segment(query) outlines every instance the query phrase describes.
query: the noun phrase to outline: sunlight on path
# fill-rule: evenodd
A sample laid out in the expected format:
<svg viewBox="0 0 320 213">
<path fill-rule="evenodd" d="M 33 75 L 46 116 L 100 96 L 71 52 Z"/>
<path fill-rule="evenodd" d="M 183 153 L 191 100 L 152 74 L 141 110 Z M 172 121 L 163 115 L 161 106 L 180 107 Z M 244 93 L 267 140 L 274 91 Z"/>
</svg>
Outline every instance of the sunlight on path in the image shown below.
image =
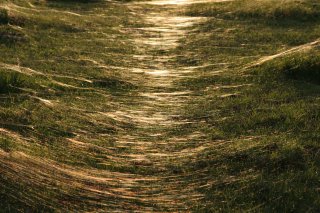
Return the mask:
<svg viewBox="0 0 320 213">
<path fill-rule="evenodd" d="M 163 7 L 152 11 L 143 15 L 146 27 L 131 29 L 134 34 L 136 46 L 143 54 L 135 56 L 142 67 L 132 70 L 135 72 L 138 70 L 147 76 L 146 87 L 146 92 L 139 94 L 141 101 L 140 109 L 136 109 L 132 111 L 127 111 L 124 113 L 137 123 L 149 121 L 149 124 L 170 126 L 169 125 L 178 125 L 178 122 L 173 120 L 172 117 L 175 117 L 180 113 L 176 110 L 191 96 L 187 95 L 190 91 L 185 91 L 181 94 L 172 83 L 181 79 L 191 77 L 193 69 L 185 67 L 178 67 L 170 61 L 176 57 L 171 53 L 179 44 L 179 40 L 188 33 L 188 28 L 200 23 L 206 18 L 198 17 L 191 17 L 175 16 L 175 10 L 188 1 L 181 2 L 163 1 Z M 131 6 L 133 10 L 139 10 L 142 5 L 155 3 L 151 1 L 152 2 L 134 3 Z"/>
<path fill-rule="evenodd" d="M 136 131 L 120 135 L 116 143 L 118 147 L 123 147 L 130 149 L 130 153 L 124 152 L 123 156 L 127 161 L 149 169 L 156 168 L 163 171 L 153 176 L 158 180 L 143 185 L 135 186 L 145 190 L 136 192 L 135 197 L 146 197 L 142 202 L 158 204 L 161 209 L 167 209 L 174 211 L 188 209 L 192 203 L 202 199 L 202 195 L 195 189 L 202 185 L 210 186 L 205 176 L 194 180 L 190 177 L 198 173 L 199 177 L 204 171 L 196 171 L 192 173 L 186 173 L 180 176 L 172 175 L 168 168 L 169 164 L 178 164 L 181 160 L 189 158 L 206 149 L 208 145 L 201 133 L 192 130 L 188 133 L 181 136 L 169 136 L 170 132 L 179 126 L 192 124 L 190 121 L 179 119 L 182 109 L 195 94 L 190 91 L 183 91 L 174 83 L 180 80 L 192 77 L 198 67 L 181 67 L 172 61 L 177 57 L 172 52 L 179 44 L 179 40 L 189 33 L 189 28 L 197 25 L 207 19 L 202 17 L 185 17 L 176 15 L 183 5 L 194 3 L 191 1 L 153 1 L 149 2 L 130 3 L 129 7 L 137 14 L 142 14 L 146 27 L 142 27 L 128 30 L 134 37 L 134 41 L 141 54 L 135 56 L 140 66 L 132 69 L 132 72 L 145 75 L 145 90 L 132 97 L 138 104 L 130 109 L 126 105 L 115 112 L 111 113 L 115 120 L 132 122 L 139 127 Z M 140 12 L 146 5 L 161 5 L 161 7 L 152 9 L 145 13 Z M 170 174 L 170 179 L 165 178 Z M 189 182 L 181 181 L 184 179 Z"/>
</svg>

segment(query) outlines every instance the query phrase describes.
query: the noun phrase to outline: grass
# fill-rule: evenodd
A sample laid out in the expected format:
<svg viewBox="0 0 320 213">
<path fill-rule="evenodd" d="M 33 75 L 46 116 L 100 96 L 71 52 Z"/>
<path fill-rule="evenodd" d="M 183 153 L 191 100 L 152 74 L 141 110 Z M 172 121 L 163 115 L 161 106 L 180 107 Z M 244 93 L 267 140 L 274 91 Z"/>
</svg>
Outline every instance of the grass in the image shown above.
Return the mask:
<svg viewBox="0 0 320 213">
<path fill-rule="evenodd" d="M 226 18 L 231 19 L 235 18 L 244 19 L 250 19 L 264 21 L 280 21 L 284 20 L 292 22 L 293 21 L 316 21 L 320 16 L 319 8 L 320 6 L 318 2 L 313 0 L 309 1 L 310 0 L 293 1 L 289 0 L 279 1 L 274 0 L 260 1 L 241 0 L 233 2 L 226 2 L 208 5 L 201 5 L 201 4 L 193 6 L 192 10 L 187 11 L 187 15 L 196 15 L 207 16 L 209 17 L 214 16 Z"/>
<path fill-rule="evenodd" d="M 106 169 L 96 163 L 105 163 L 105 158 L 98 160 L 100 154 L 96 151 L 92 151 L 90 155 L 84 155 L 86 148 L 75 149 L 68 140 L 74 138 L 78 135 L 83 135 L 80 140 L 89 145 L 96 143 L 102 146 L 109 147 L 120 128 L 130 129 L 134 126 L 125 122 L 120 122 L 98 113 L 109 113 L 115 110 L 119 104 L 114 98 L 137 90 L 136 81 L 138 77 L 120 68 L 129 66 L 131 55 L 136 51 L 128 35 L 120 31 L 119 25 L 124 25 L 128 27 L 134 22 L 139 22 L 129 15 L 127 7 L 118 3 L 102 1 L 39 1 L 11 0 L 0 3 L 7 5 L 0 12 L 0 52 L 1 56 L 0 89 L 0 127 L 8 132 L 0 132 L 9 139 L 0 139 L 0 151 L 13 153 L 22 152 L 29 156 L 40 158 L 71 166 L 90 169 Z M 66 209 L 68 205 L 61 206 L 61 202 L 72 203 L 72 192 L 66 189 L 56 189 L 35 184 L 32 188 L 33 179 L 26 176 L 22 179 L 20 175 L 13 175 L 4 167 L 0 165 L 0 199 L 7 202 L 0 202 L 1 211 L 10 212 L 25 210 L 35 212 L 51 212 L 55 209 Z M 25 193 L 31 194 L 28 199 L 23 198 Z M 7 160 L 1 155 L 2 162 Z"/>
<path fill-rule="evenodd" d="M 317 84 L 309 84 L 312 83 L 317 83 L 317 71 L 316 66 L 317 62 L 312 60 L 319 56 L 319 52 L 315 53 L 308 53 L 293 55 L 273 61 L 265 65 L 254 70 L 253 74 L 256 78 L 256 84 L 259 86 L 254 86 L 243 94 L 244 97 L 236 97 L 232 100 L 224 101 L 229 103 L 226 107 L 232 107 L 237 106 L 235 115 L 233 120 L 226 121 L 224 129 L 230 136 L 233 133 L 240 134 L 247 132 L 262 134 L 269 134 L 276 131 L 287 132 L 292 132 L 296 137 L 304 135 L 305 136 L 304 132 L 309 132 L 313 134 L 317 131 L 317 125 L 314 125 L 319 118 L 317 112 L 317 95 L 319 88 Z"/>
<path fill-rule="evenodd" d="M 13 92 L 18 90 L 17 87 L 21 86 L 23 83 L 23 81 L 19 75 L 20 74 L 14 73 L 1 73 L 0 78 L 0 94 L 2 93 L 6 93 Z"/>
<path fill-rule="evenodd" d="M 149 46 L 137 48 L 136 37 L 150 39 L 158 36 L 135 33 L 136 29 L 147 25 L 141 20 L 140 13 L 157 12 L 165 8 L 143 5 L 131 7 L 120 1 L 6 0 L 0 12 L 0 199 L 0 211 L 9 212 L 25 211 L 34 212 L 65 212 L 128 211 L 151 210 L 163 212 L 180 211 L 207 212 L 318 212 L 320 204 L 319 124 L 320 56 L 319 45 L 311 45 L 320 35 L 319 3 L 314 0 L 289 1 L 261 0 L 242 0 L 219 3 L 205 3 L 190 5 L 178 12 L 183 15 L 209 17 L 205 22 L 192 27 L 192 31 L 180 40 L 180 45 L 174 50 L 148 50 Z M 160 87 L 157 83 L 164 83 L 146 75 L 134 73 L 130 68 L 153 69 L 158 68 L 160 63 L 161 68 L 176 69 L 192 66 L 200 66 L 187 78 L 180 78 L 169 88 Z M 190 97 L 176 99 L 167 95 L 179 91 L 191 91 Z M 182 124 L 165 125 L 161 119 L 168 115 L 171 121 L 182 119 Z M 135 56 L 151 54 L 153 59 L 138 61 Z M 167 56 L 176 56 L 168 62 L 158 63 L 157 58 L 162 60 Z M 146 122 L 138 118 L 160 118 Z M 192 199 L 199 194 L 203 195 L 202 199 Z M 267 57 L 271 59 L 261 63 L 256 63 Z M 286 53 L 276 57 L 270 57 L 280 52 Z M 172 106 L 164 104 L 166 100 L 171 101 Z M 283 52 L 294 47 L 297 51 Z M 308 44 L 307 49 L 298 46 Z M 168 34 L 175 37 L 174 30 Z"/>
<path fill-rule="evenodd" d="M 304 54 L 299 54 L 295 55 L 290 58 L 283 61 L 277 66 L 277 70 L 281 72 L 282 71 L 286 76 L 287 77 L 296 80 L 304 81 L 316 84 L 320 84 L 320 56 L 319 51 L 315 51 L 310 53 Z"/>
<path fill-rule="evenodd" d="M 8 11 L 5 9 L 0 9 L 0 24 L 8 24 L 9 22 L 9 18 Z"/>
<path fill-rule="evenodd" d="M 0 148 L 6 152 L 9 152 L 14 149 L 15 145 L 14 142 L 9 140 L 10 139 L 1 138 L 0 141 Z"/>
<path fill-rule="evenodd" d="M 190 171 L 205 169 L 209 179 L 218 180 L 209 188 L 201 191 L 206 194 L 205 205 L 201 202 L 192 209 L 196 212 L 233 212 L 237 211 L 270 212 L 317 212 L 319 208 L 319 198 L 318 194 L 319 176 L 318 152 L 319 148 L 319 91 L 319 45 L 303 50 L 285 54 L 253 67 L 248 65 L 263 57 L 275 54 L 299 45 L 315 41 L 319 38 L 319 4 L 315 1 L 242 1 L 191 5 L 185 13 L 191 16 L 206 16 L 210 18 L 207 22 L 199 26 L 195 34 L 191 34 L 183 41 L 184 45 L 178 50 L 178 54 L 189 55 L 190 58 L 177 59 L 179 63 L 186 64 L 193 60 L 195 65 L 207 65 L 196 73 L 196 77 L 176 83 L 200 94 L 199 99 L 193 100 L 185 110 L 185 116 L 200 124 L 192 126 L 202 132 L 212 141 L 227 141 L 221 145 L 215 145 L 199 155 L 195 162 L 181 165 L 181 168 L 189 167 Z M 182 127 L 181 132 L 190 130 Z"/>
<path fill-rule="evenodd" d="M 208 110 L 206 114 L 207 135 L 214 140 L 231 140 L 232 144 L 217 150 L 213 149 L 199 156 L 199 161 L 204 163 L 204 167 L 209 169 L 208 175 L 213 179 L 219 177 L 220 181 L 206 192 L 208 201 L 213 206 L 207 205 L 206 210 L 217 211 L 221 209 L 228 209 L 227 211 L 258 209 L 262 211 L 282 212 L 299 211 L 306 208 L 312 211 L 318 210 L 318 198 L 316 190 L 318 186 L 318 174 L 319 167 L 317 163 L 319 147 L 317 143 L 319 139 L 319 128 L 317 124 L 319 120 L 319 110 L 317 98 L 319 88 L 297 82 L 284 83 L 279 81 L 270 83 L 270 79 L 262 78 L 261 86 L 253 88 L 249 91 L 243 91 L 240 97 L 230 98 L 226 100 L 209 99 L 213 103 L 197 107 Z M 216 115 L 208 112 L 214 110 L 217 106 L 221 111 Z M 194 169 L 199 169 L 199 165 L 195 164 Z M 233 176 L 235 180 L 227 181 Z M 199 211 L 204 209 L 200 204 Z M 202 116 L 197 113 L 195 118 Z M 283 74 L 278 74 L 279 79 Z M 225 118 L 221 123 L 221 118 Z M 234 191 L 238 192 L 235 196 Z"/>
</svg>

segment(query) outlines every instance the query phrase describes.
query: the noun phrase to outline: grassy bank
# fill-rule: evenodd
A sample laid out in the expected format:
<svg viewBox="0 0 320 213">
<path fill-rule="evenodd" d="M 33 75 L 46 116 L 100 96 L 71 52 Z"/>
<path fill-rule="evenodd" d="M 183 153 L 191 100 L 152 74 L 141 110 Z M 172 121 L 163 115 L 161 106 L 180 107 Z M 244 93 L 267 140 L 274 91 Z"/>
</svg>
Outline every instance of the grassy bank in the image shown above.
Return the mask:
<svg viewBox="0 0 320 213">
<path fill-rule="evenodd" d="M 184 45 L 178 50 L 178 54 L 187 55 L 189 58 L 178 58 L 178 63 L 204 66 L 196 73 L 194 78 L 176 83 L 201 95 L 185 109 L 185 116 L 197 123 L 192 126 L 207 135 L 208 139 L 212 141 L 212 147 L 201 153 L 193 163 L 186 163 L 180 167 L 189 167 L 190 171 L 204 169 L 211 180 L 216 180 L 209 189 L 200 190 L 206 194 L 205 207 L 202 202 L 193 210 L 199 212 L 229 212 L 237 211 L 270 212 L 318 212 L 320 199 L 318 194 L 319 180 L 319 124 L 320 120 L 319 107 L 319 78 L 320 62 L 319 42 L 313 42 L 320 38 L 319 17 L 319 3 L 315 1 L 240 1 L 192 5 L 185 13 L 191 16 L 205 16 L 210 19 L 198 27 L 196 32 L 190 35 L 183 41 Z M 188 132 L 190 127 L 180 127 Z"/>
</svg>

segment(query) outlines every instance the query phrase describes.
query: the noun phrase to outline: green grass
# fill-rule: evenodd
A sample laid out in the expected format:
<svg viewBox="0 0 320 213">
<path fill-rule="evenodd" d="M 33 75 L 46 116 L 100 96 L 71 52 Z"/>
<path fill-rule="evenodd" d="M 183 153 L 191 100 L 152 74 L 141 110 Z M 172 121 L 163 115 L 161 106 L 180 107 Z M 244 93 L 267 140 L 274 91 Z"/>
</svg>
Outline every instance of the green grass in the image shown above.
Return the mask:
<svg viewBox="0 0 320 213">
<path fill-rule="evenodd" d="M 192 90 L 199 95 L 185 109 L 185 117 L 196 122 L 192 127 L 181 126 L 179 134 L 185 134 L 194 128 L 204 133 L 213 146 L 202 153 L 191 164 L 188 160 L 178 168 L 184 170 L 189 167 L 188 171 L 205 170 L 210 180 L 216 180 L 212 187 L 200 191 L 206 194 L 205 201 L 194 207 L 194 212 L 302 212 L 318 212 L 320 199 L 318 192 L 320 180 L 318 173 L 320 168 L 319 161 L 320 118 L 319 85 L 319 45 L 312 47 L 308 50 L 300 51 L 275 58 L 258 66 L 248 66 L 264 56 L 268 56 L 299 45 L 315 41 L 320 38 L 319 19 L 319 3 L 315 1 L 241 1 L 199 4 L 190 6 L 185 14 L 192 16 L 206 16 L 211 19 L 198 27 L 196 33 L 190 35 L 183 41 L 184 45 L 177 49 L 177 54 L 188 56 L 177 58 L 178 63 L 185 65 L 208 65 L 196 72 L 194 77 L 176 84 Z M 219 141 L 227 141 L 220 145 Z"/>
<path fill-rule="evenodd" d="M 138 211 L 142 209 L 153 209 L 163 212 L 176 210 L 155 201 L 151 203 L 146 193 L 161 195 L 173 202 L 175 197 L 189 189 L 203 194 L 205 198 L 185 204 L 185 208 L 197 212 L 319 212 L 320 166 L 319 162 L 320 118 L 320 56 L 319 45 L 278 57 L 257 66 L 250 66 L 260 59 L 320 39 L 320 6 L 316 0 L 307 1 L 243 0 L 220 3 L 203 3 L 189 6 L 178 13 L 190 16 L 207 16 L 208 20 L 193 27 L 174 51 L 137 50 L 131 30 L 145 25 L 135 10 L 143 13 L 157 10 L 155 6 L 142 5 L 132 8 L 121 2 L 100 1 L 56 0 L 41 1 L 35 0 L 7 0 L 10 10 L 0 9 L 0 202 L 0 212 L 15 212 L 19 211 L 40 212 L 116 210 Z M 153 82 L 145 76 L 131 72 L 132 67 L 144 69 L 158 65 L 153 60 L 144 65 L 132 56 L 150 53 L 155 54 L 154 58 L 175 55 L 175 59 L 165 63 L 171 69 L 192 66 L 205 65 L 197 69 L 188 77 L 175 82 L 172 88 L 145 87 Z M 148 98 L 138 93 L 187 91 L 193 92 L 189 102 L 172 106 L 151 105 Z M 130 115 L 154 112 L 156 116 L 158 108 L 160 113 L 177 115 L 175 119 L 191 122 L 175 126 L 134 124 Z M 153 153 L 155 149 L 165 153 L 180 155 L 176 158 L 164 157 L 152 164 L 129 161 L 131 154 L 142 155 L 146 147 Z M 190 156 L 179 151 L 197 148 L 203 144 L 206 148 Z M 139 144 L 120 144 L 135 141 L 146 143 L 145 147 Z M 142 200 L 129 198 L 140 194 L 144 196 Z M 110 116 L 121 112 L 119 118 Z M 156 179 L 150 181 L 140 177 Z M 202 137 L 191 137 L 198 134 Z"/>
<path fill-rule="evenodd" d="M 0 94 L 3 93 L 7 93 L 17 91 L 18 89 L 17 87 L 21 86 L 23 84 L 23 80 L 22 80 L 20 75 L 16 73 L 1 73 L 0 78 Z"/>
<path fill-rule="evenodd" d="M 8 139 L 2 138 L 0 140 L 0 148 L 5 151 L 8 152 L 12 151 L 15 147 L 15 146 L 14 142 Z"/>
<path fill-rule="evenodd" d="M 296 80 L 304 81 L 316 84 L 320 84 L 320 55 L 319 51 L 313 51 L 315 52 L 294 55 L 289 58 L 287 58 L 280 62 L 280 63 L 277 67 L 276 65 L 278 71 L 283 72 L 286 76 L 287 77 Z"/>
<path fill-rule="evenodd" d="M 67 165 L 90 169 L 106 169 L 98 164 L 106 161 L 105 152 L 99 161 L 99 151 L 92 151 L 88 155 L 86 149 L 75 149 L 67 139 L 82 135 L 80 140 L 88 144 L 98 144 L 102 147 L 110 147 L 119 130 L 134 128 L 132 124 L 115 120 L 97 113 L 108 113 L 116 110 L 120 103 L 113 99 L 118 96 L 123 96 L 140 88 L 135 84 L 139 77 L 132 75 L 129 70 L 121 69 L 135 63 L 130 59 L 136 50 L 130 37 L 126 33 L 120 32 L 120 24 L 129 27 L 139 21 L 136 17 L 131 16 L 127 7 L 118 3 L 103 1 L 61 1 L 12 0 L 0 2 L 7 5 L 8 9 L 0 9 L 0 70 L 0 128 L 4 129 L 10 133 L 0 132 L 8 138 L 0 140 L 0 150 L 11 153 L 22 152 L 30 156 L 50 160 Z M 18 176 L 14 176 L 4 167 L 0 166 L 0 200 L 5 202 L 0 202 L 0 212 L 14 212 L 22 210 L 36 212 L 52 212 L 56 209 L 67 209 L 67 205 L 61 206 L 60 202 L 72 203 L 76 204 L 80 201 L 72 201 L 73 192 L 60 188 L 56 189 L 34 184 L 26 177 L 17 183 Z M 30 194 L 28 199 L 23 198 L 25 193 Z M 15 142 L 17 136 L 22 139 Z M 71 201 L 67 201 L 69 195 Z"/>
<path fill-rule="evenodd" d="M 238 96 L 222 99 L 207 92 L 202 104 L 197 104 L 192 108 L 186 110 L 186 116 L 202 124 L 198 129 L 202 131 L 213 141 L 218 140 L 232 141 L 222 146 L 209 149 L 204 153 L 198 155 L 198 160 L 190 167 L 190 171 L 201 169 L 208 169 L 207 175 L 212 179 L 219 179 L 210 189 L 202 191 L 206 194 L 206 208 L 200 202 L 195 211 L 248 211 L 253 209 L 264 212 L 282 212 L 303 211 L 307 209 L 312 212 L 317 211 L 319 207 L 319 197 L 317 191 L 319 184 L 319 168 L 318 159 L 319 143 L 319 101 L 318 96 L 320 87 L 315 84 L 310 84 L 303 76 L 299 79 L 286 75 L 287 69 L 281 69 L 280 64 L 288 66 L 292 65 L 291 58 L 286 62 L 280 60 L 264 66 L 254 69 L 252 78 L 245 83 L 256 83 L 246 89 L 237 89 Z M 308 61 L 303 61 L 300 65 L 304 68 L 300 71 L 313 70 L 313 66 L 307 68 Z M 180 167 L 184 168 L 191 164 L 185 164 Z M 235 81 L 239 84 L 241 77 Z M 306 57 L 312 57 L 309 52 Z"/>
</svg>

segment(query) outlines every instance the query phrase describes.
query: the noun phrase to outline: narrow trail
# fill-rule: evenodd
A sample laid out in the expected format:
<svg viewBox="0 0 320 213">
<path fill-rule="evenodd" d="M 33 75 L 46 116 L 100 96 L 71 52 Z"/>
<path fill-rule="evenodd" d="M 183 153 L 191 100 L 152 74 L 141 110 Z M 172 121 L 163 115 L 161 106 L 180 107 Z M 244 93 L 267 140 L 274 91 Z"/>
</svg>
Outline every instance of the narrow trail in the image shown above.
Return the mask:
<svg viewBox="0 0 320 213">
<path fill-rule="evenodd" d="M 109 114 L 116 120 L 131 123 L 136 126 L 135 131 L 120 132 L 116 145 L 119 149 L 123 147 L 123 151 L 118 155 L 123 159 L 123 167 L 137 167 L 139 171 L 133 171 L 145 177 L 145 181 L 134 182 L 134 184 L 124 184 L 117 190 L 124 196 L 131 195 L 135 201 L 142 204 L 138 206 L 139 211 L 186 211 L 192 206 L 194 201 L 198 201 L 203 197 L 196 189 L 206 186 L 208 181 L 204 175 L 201 180 L 201 174 L 196 175 L 199 179 L 195 180 L 191 177 L 204 171 L 196 171 L 192 173 L 174 174 L 171 167 L 193 156 L 206 147 L 206 143 L 202 134 L 196 131 L 191 131 L 179 136 L 172 134 L 173 130 L 178 129 L 180 125 L 190 125 L 189 121 L 180 119 L 179 111 L 195 96 L 191 91 L 185 91 L 175 85 L 174 82 L 191 77 L 197 67 L 180 67 L 174 61 L 176 56 L 172 52 L 179 44 L 179 40 L 188 33 L 188 28 L 196 25 L 206 19 L 198 17 L 186 17 L 177 15 L 184 4 L 190 4 L 190 1 L 155 1 L 129 4 L 130 9 L 137 14 L 143 14 L 144 27 L 126 29 L 133 37 L 140 54 L 134 55 L 134 60 L 138 60 L 139 67 L 133 68 L 132 71 L 145 76 L 145 83 L 142 91 L 129 97 L 133 102 L 128 101 L 128 97 L 124 99 L 118 110 Z"/>
<path fill-rule="evenodd" d="M 194 202 L 202 199 L 202 195 L 196 190 L 209 185 L 203 170 L 190 173 L 185 172 L 176 174 L 171 167 L 184 161 L 192 159 L 193 155 L 206 148 L 207 143 L 199 132 L 190 132 L 186 135 L 177 136 L 171 133 L 181 125 L 190 125 L 190 121 L 180 119 L 181 111 L 194 96 L 191 91 L 184 91 L 173 83 L 192 76 L 197 67 L 181 67 L 172 61 L 176 56 L 172 52 L 179 44 L 179 40 L 188 33 L 188 28 L 201 23 L 206 18 L 198 17 L 186 17 L 178 15 L 183 5 L 193 3 L 189 1 L 169 1 L 154 1 L 128 4 L 132 11 L 137 14 L 142 14 L 145 27 L 127 29 L 128 33 L 132 34 L 140 54 L 133 57 L 139 61 L 139 66 L 132 70 L 145 76 L 145 82 L 144 89 L 130 98 L 134 101 L 134 105 L 128 106 L 128 97 L 126 97 L 121 108 L 111 113 L 114 119 L 134 123 L 137 127 L 136 131 L 120 133 L 116 144 L 118 148 L 124 147 L 123 151 L 120 155 L 126 160 L 122 162 L 129 167 L 133 165 L 139 166 L 139 171 L 148 171 L 145 175 L 146 181 L 137 183 L 129 188 L 119 188 L 125 195 L 129 191 L 134 194 L 135 199 L 146 207 L 140 211 L 181 211 L 190 209 Z"/>
</svg>

